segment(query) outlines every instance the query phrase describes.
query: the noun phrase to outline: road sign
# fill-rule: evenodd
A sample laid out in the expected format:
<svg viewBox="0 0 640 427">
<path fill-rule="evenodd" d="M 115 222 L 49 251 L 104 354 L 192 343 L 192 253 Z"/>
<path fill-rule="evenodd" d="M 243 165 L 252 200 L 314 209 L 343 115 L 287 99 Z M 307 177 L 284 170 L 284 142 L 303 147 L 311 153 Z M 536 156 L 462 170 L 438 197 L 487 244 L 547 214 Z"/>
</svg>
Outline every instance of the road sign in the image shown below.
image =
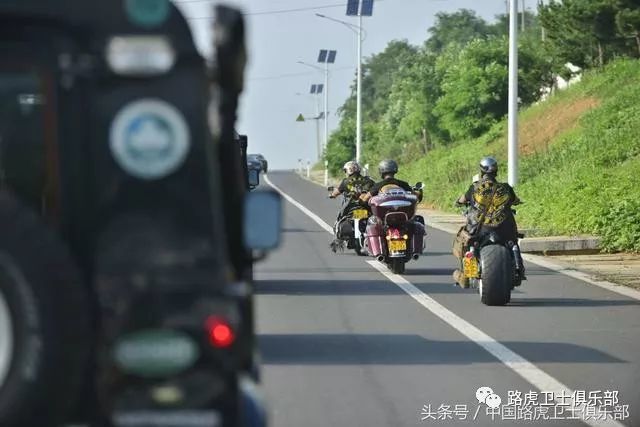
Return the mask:
<svg viewBox="0 0 640 427">
<path fill-rule="evenodd" d="M 296 121 L 299 122 L 304 122 L 305 120 L 304 116 L 300 113 L 297 118 Z"/>
<path fill-rule="evenodd" d="M 190 147 L 190 137 L 188 125 L 182 114 L 173 106 L 164 101 L 157 99 L 148 98 L 131 102 L 121 109 L 116 115 L 112 123 L 110 131 L 110 146 L 113 157 L 120 167 L 129 174 L 137 178 L 148 180 L 160 179 L 177 170 L 184 163 Z"/>
</svg>

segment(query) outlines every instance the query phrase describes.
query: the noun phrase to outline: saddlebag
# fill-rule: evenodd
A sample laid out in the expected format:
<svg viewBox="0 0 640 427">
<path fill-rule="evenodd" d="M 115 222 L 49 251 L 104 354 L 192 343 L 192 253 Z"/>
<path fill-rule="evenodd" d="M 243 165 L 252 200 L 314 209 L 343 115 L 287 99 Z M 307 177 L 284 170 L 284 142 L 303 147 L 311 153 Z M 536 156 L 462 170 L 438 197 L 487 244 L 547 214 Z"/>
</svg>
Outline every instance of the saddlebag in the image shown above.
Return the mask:
<svg viewBox="0 0 640 427">
<path fill-rule="evenodd" d="M 414 221 L 412 225 L 413 229 L 412 244 L 412 254 L 422 254 L 424 249 L 424 243 L 426 232 L 424 225 L 418 221 Z"/>
<path fill-rule="evenodd" d="M 453 255 L 457 258 L 462 259 L 471 239 L 471 234 L 466 230 L 466 226 L 462 226 L 456 235 L 453 244 Z"/>
<path fill-rule="evenodd" d="M 373 223 L 370 221 L 367 226 L 366 233 L 367 242 L 369 255 L 373 256 L 377 256 L 383 253 L 384 248 L 383 244 L 384 244 L 383 228 L 381 224 L 377 222 Z"/>
</svg>

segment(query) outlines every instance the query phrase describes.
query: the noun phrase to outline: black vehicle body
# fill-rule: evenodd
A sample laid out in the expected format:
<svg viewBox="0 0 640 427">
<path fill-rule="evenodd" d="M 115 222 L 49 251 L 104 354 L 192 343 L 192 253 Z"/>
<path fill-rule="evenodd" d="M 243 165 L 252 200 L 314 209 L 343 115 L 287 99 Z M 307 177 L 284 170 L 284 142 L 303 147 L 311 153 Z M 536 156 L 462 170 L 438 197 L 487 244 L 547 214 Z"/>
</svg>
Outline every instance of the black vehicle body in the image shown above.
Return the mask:
<svg viewBox="0 0 640 427">
<path fill-rule="evenodd" d="M 249 154 L 248 157 L 250 161 L 259 161 L 261 170 L 264 174 L 268 172 L 268 163 L 265 157 L 261 154 Z"/>
<path fill-rule="evenodd" d="M 77 267 L 80 285 L 73 291 L 85 296 L 67 315 L 54 306 L 50 311 L 68 322 L 74 345 L 86 344 L 86 348 L 69 348 L 85 355 L 64 373 L 68 383 L 83 378 L 83 384 L 52 390 L 33 391 L 21 384 L 34 407 L 11 410 L 13 391 L 0 390 L 0 425 L 55 426 L 63 422 L 81 422 L 99 426 L 165 425 L 167 418 L 198 417 L 207 425 L 247 425 L 246 413 L 239 409 L 247 404 L 245 380 L 255 364 L 251 291 L 251 252 L 243 246 L 243 204 L 246 191 L 246 170 L 232 133 L 239 89 L 229 76 L 243 47 L 241 14 L 221 8 L 219 22 L 232 35 L 217 46 L 218 68 L 212 72 L 196 49 L 188 24 L 176 7 L 168 1 L 89 2 L 82 0 L 11 0 L 0 3 L 0 83 L 4 74 L 24 83 L 24 105 L 41 105 L 38 121 L 42 127 L 23 137 L 27 122 L 2 122 L 2 198 L 6 191 L 51 230 L 53 237 L 69 250 L 69 258 Z M 186 128 L 187 149 L 174 167 L 156 176 L 146 176 L 117 155 L 118 143 L 151 148 L 138 126 L 159 117 L 181 119 L 172 130 Z M 116 35 L 166 38 L 175 53 L 175 63 L 163 73 L 143 77 L 116 73 L 104 54 Z M 171 366 L 176 360 L 168 348 L 182 345 L 194 356 L 181 367 Z M 226 343 L 213 336 L 214 328 L 222 324 L 235 339 Z M 131 113 L 125 137 L 118 139 L 118 119 Z M 212 104 L 221 124 L 216 134 L 208 126 Z M 254 401 L 253 425 L 262 425 L 259 403 Z M 49 416 L 63 400 L 69 411 Z M 208 88 L 218 86 L 218 98 L 210 99 Z M 137 117 L 133 107 L 147 109 Z M 55 318 L 49 332 L 58 329 Z M 53 364 L 45 376 L 53 377 Z M 150 348 L 167 350 L 151 354 Z"/>
</svg>

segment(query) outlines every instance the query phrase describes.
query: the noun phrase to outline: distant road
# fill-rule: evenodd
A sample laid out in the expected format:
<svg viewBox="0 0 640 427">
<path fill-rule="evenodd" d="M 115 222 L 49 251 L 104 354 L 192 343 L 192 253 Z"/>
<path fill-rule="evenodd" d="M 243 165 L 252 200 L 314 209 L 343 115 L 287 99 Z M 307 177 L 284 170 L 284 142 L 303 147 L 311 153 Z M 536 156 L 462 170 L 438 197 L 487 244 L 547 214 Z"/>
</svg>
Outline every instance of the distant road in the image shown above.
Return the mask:
<svg viewBox="0 0 640 427">
<path fill-rule="evenodd" d="M 429 228 L 427 253 L 419 261 L 407 263 L 407 273 L 401 277 L 382 274 L 368 258 L 356 256 L 352 250 L 338 255 L 329 250 L 330 235 L 318 222 L 333 225 L 339 204 L 327 198 L 324 189 L 289 172 L 271 172 L 266 179 L 287 195 L 282 247 L 256 267 L 257 321 L 263 365 L 263 382 L 270 410 L 272 427 L 306 427 L 507 425 L 582 426 L 587 425 L 640 426 L 640 302 L 530 264 L 526 266 L 529 280 L 514 292 L 509 307 L 484 307 L 475 291 L 453 287 L 451 274 L 457 263 L 450 253 L 452 236 Z M 612 400 L 617 391 L 618 405 L 629 404 L 629 418 L 618 422 L 568 420 L 570 401 L 550 400 L 560 396 L 558 386 L 588 397 Z M 491 420 L 490 409 L 476 400 L 476 390 L 486 385 L 506 404 L 510 392 L 537 398 L 530 414 L 558 420 L 523 421 L 527 409 L 516 401 Z M 511 409 L 518 410 L 518 421 L 509 418 Z"/>
</svg>

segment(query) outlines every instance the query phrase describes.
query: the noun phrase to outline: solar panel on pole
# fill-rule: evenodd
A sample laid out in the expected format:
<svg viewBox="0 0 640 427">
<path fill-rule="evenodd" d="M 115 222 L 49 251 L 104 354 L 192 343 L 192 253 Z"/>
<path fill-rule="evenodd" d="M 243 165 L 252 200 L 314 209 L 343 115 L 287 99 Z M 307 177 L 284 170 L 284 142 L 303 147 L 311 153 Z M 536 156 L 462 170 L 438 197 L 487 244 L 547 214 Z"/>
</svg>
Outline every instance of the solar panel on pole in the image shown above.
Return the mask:
<svg viewBox="0 0 640 427">
<path fill-rule="evenodd" d="M 360 4 L 360 0 L 348 0 L 347 6 L 347 10 L 346 15 L 349 16 L 357 16 Z"/>
<path fill-rule="evenodd" d="M 372 16 L 373 6 L 374 0 L 362 0 L 362 4 L 360 14 L 362 16 Z"/>
<path fill-rule="evenodd" d="M 317 86 L 316 84 L 312 84 L 311 87 L 310 93 L 313 94 L 319 93 L 317 91 Z"/>
<path fill-rule="evenodd" d="M 338 52 L 334 50 L 330 50 L 328 54 L 328 57 L 327 62 L 330 63 L 334 63 L 336 58 L 337 53 Z"/>
<path fill-rule="evenodd" d="M 327 54 L 328 54 L 327 50 L 323 50 L 325 49 L 321 50 L 320 51 L 318 59 L 318 62 L 321 63 L 325 63 L 327 58 Z"/>
<path fill-rule="evenodd" d="M 317 90 L 316 92 L 317 94 L 321 94 L 323 92 L 324 84 L 318 84 L 316 90 Z"/>
</svg>

